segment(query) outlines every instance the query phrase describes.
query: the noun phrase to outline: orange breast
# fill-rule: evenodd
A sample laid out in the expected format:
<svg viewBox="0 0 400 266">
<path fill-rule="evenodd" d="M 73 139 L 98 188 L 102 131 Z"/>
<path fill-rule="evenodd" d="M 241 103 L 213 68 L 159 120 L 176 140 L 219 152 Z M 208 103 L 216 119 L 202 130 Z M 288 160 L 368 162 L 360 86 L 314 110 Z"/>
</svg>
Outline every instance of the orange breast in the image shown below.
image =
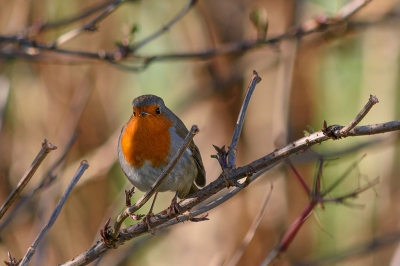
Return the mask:
<svg viewBox="0 0 400 266">
<path fill-rule="evenodd" d="M 172 121 L 164 116 L 158 116 L 151 115 L 144 117 L 134 117 L 132 116 L 125 128 L 125 129 L 121 138 L 121 148 L 127 162 L 136 167 L 141 167 L 147 160 L 155 167 L 168 164 L 167 158 L 170 148 L 170 137 L 169 128 L 173 125 Z"/>
</svg>

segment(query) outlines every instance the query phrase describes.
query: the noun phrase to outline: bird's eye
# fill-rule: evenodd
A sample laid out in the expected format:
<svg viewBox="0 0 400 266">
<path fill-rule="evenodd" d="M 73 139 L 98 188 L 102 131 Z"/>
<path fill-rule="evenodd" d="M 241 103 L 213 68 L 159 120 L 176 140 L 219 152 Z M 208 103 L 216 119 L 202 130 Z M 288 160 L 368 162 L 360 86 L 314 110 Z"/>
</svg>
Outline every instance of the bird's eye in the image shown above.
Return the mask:
<svg viewBox="0 0 400 266">
<path fill-rule="evenodd" d="M 158 107 L 156 110 L 156 114 L 161 114 L 161 109 Z"/>
<path fill-rule="evenodd" d="M 132 115 L 135 117 L 136 115 L 135 111 L 134 110 Z"/>
</svg>

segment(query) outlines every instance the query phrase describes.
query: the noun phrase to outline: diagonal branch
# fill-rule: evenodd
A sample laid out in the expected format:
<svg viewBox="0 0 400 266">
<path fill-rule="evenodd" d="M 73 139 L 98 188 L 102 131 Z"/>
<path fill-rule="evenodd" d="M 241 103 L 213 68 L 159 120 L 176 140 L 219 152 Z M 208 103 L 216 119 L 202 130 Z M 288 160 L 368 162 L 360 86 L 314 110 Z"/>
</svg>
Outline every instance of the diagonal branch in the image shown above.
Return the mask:
<svg viewBox="0 0 400 266">
<path fill-rule="evenodd" d="M 116 10 L 116 8 L 120 6 L 121 4 L 125 2 L 125 0 L 117 0 L 119 1 L 114 1 L 106 6 L 106 8 L 102 13 L 92 20 L 81 27 L 77 28 L 74 29 L 64 34 L 59 37 L 54 41 L 53 40 L 52 44 L 49 46 L 54 49 L 58 46 L 76 37 L 80 34 L 86 31 L 94 31 L 96 28 L 96 24 L 107 17 L 109 15 Z"/>
<path fill-rule="evenodd" d="M 67 154 L 77 138 L 79 134 L 78 132 L 75 132 L 67 144 L 64 150 L 61 155 L 51 167 L 49 171 L 43 176 L 41 181 L 39 185 L 34 189 L 15 206 L 9 214 L 9 215 L 4 218 L 0 223 L 0 233 L 13 219 L 18 213 L 21 208 L 35 195 L 35 193 L 42 189 L 44 189 L 51 185 L 55 181 L 57 177 L 56 170 L 60 165 L 64 161 Z"/>
<path fill-rule="evenodd" d="M 237 265 L 245 250 L 248 245 L 253 238 L 256 230 L 258 227 L 261 221 L 264 216 L 266 210 L 267 204 L 269 201 L 273 188 L 272 183 L 271 185 L 271 189 L 267 195 L 261 207 L 260 211 L 258 215 L 253 221 L 245 237 L 242 242 L 241 246 L 239 248 L 235 253 L 231 259 L 226 265 L 229 266 L 233 266 Z"/>
<path fill-rule="evenodd" d="M 235 128 L 230 146 L 228 148 L 228 168 L 234 168 L 236 164 L 236 152 L 239 140 L 244 123 L 245 116 L 247 112 L 248 106 L 253 93 L 255 89 L 257 84 L 261 81 L 261 79 L 258 74 L 254 69 L 253 71 L 253 76 L 250 82 L 243 102 L 239 115 Z"/>
<path fill-rule="evenodd" d="M 32 163 L 29 169 L 28 170 L 21 179 L 18 184 L 13 190 L 8 197 L 4 203 L 0 208 L 0 220 L 18 196 L 25 187 L 29 182 L 40 165 L 46 157 L 48 153 L 52 152 L 51 151 L 56 149 L 57 147 L 52 144 L 47 140 L 45 139 L 43 143 L 42 142 L 42 147 L 40 151 Z"/>
<path fill-rule="evenodd" d="M 70 193 L 85 171 L 89 166 L 88 162 L 84 159 L 69 184 L 65 190 L 56 207 L 52 215 L 47 223 L 44 227 L 28 250 L 21 262 L 19 266 L 26 266 L 34 254 L 37 247 L 42 239 L 45 235 L 50 229 L 58 217 L 59 214 Z"/>
<path fill-rule="evenodd" d="M 346 126 L 340 130 L 340 136 L 346 136 L 348 132 L 352 129 L 363 119 L 376 103 L 379 103 L 379 101 L 376 96 L 370 95 L 369 101 L 367 103 L 364 107 L 354 119 Z"/>
<path fill-rule="evenodd" d="M 125 2 L 125 0 L 113 0 L 111 1 L 107 1 L 91 7 L 81 13 L 66 19 L 63 19 L 59 21 L 46 23 L 42 25 L 40 29 L 41 31 L 63 26 L 79 21 L 111 5 L 119 4 L 121 2 Z"/>
<path fill-rule="evenodd" d="M 155 39 L 160 36 L 171 28 L 171 27 L 185 16 L 197 2 L 199 0 L 190 0 L 188 4 L 169 22 L 164 26 L 160 29 L 144 39 L 135 44 L 133 44 L 133 51 L 135 52 L 142 47 Z"/>
</svg>

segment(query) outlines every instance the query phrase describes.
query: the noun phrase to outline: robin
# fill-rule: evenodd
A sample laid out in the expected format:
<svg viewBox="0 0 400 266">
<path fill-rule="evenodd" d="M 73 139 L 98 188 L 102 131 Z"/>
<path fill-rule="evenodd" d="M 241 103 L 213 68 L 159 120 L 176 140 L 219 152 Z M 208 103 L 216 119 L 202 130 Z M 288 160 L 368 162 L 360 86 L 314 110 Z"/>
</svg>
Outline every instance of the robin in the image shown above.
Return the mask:
<svg viewBox="0 0 400 266">
<path fill-rule="evenodd" d="M 131 183 L 138 189 L 143 192 L 148 191 L 169 163 L 172 158 L 178 151 L 189 131 L 184 124 L 171 110 L 166 107 L 162 98 L 154 95 L 143 95 L 134 99 L 132 103 L 133 108 L 133 112 L 128 122 L 122 129 L 118 145 L 118 155 L 120 164 L 124 173 Z M 156 192 L 173 191 L 177 191 L 174 199 L 176 204 L 176 196 L 182 199 L 198 190 L 198 186 L 202 187 L 206 184 L 205 170 L 199 150 L 192 140 L 188 147 L 170 173 L 158 188 Z M 156 193 L 153 204 L 157 195 Z M 152 211 L 152 206 L 149 213 Z"/>
</svg>

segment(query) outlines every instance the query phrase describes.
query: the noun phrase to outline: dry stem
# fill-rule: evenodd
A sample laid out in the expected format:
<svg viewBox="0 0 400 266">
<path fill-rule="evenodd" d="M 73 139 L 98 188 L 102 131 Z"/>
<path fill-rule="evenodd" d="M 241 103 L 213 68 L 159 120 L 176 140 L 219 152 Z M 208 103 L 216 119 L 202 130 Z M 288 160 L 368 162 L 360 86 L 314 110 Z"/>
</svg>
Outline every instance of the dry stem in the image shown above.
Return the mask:
<svg viewBox="0 0 400 266">
<path fill-rule="evenodd" d="M 71 193 L 74 187 L 89 165 L 86 160 L 83 160 L 77 171 L 73 177 L 71 181 L 65 190 L 49 220 L 30 247 L 20 263 L 20 266 L 24 266 L 28 265 L 30 260 L 34 254 L 37 247 L 42 239 L 45 235 L 50 229 L 58 217 L 59 214 L 70 193 Z"/>
<path fill-rule="evenodd" d="M 57 147 L 52 144 L 47 140 L 45 139 L 43 143 L 42 142 L 42 147 L 38 154 L 32 163 L 30 167 L 21 179 L 17 185 L 10 194 L 3 205 L 0 208 L 0 220 L 18 196 L 28 183 L 40 165 L 46 157 L 48 153 L 52 152 L 51 151 L 56 149 Z"/>
</svg>

